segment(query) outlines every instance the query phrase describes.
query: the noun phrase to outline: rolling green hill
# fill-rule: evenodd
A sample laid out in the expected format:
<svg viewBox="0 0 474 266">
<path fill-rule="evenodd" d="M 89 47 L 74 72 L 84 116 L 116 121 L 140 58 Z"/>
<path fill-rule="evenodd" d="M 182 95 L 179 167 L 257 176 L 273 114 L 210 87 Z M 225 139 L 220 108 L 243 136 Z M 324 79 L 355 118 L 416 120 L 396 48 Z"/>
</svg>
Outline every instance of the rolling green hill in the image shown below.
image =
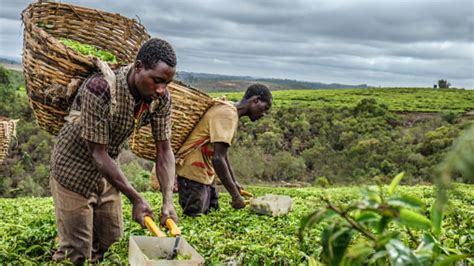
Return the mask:
<svg viewBox="0 0 474 266">
<path fill-rule="evenodd" d="M 332 184 L 370 183 L 375 177 L 383 179 L 406 170 L 408 183 L 431 182 L 433 170 L 449 149 L 454 140 L 472 123 L 468 117 L 461 118 L 459 114 L 474 107 L 474 92 L 466 90 L 416 89 L 399 89 L 350 89 L 328 90 L 296 90 L 274 91 L 275 106 L 267 116 L 255 123 L 251 123 L 246 119 L 241 120 L 236 142 L 230 152 L 230 158 L 239 180 L 243 183 L 251 184 L 255 182 L 303 182 L 308 185 L 325 178 Z M 0 73 L 7 78 L 0 83 L 0 115 L 18 119 L 17 137 L 0 173 L 0 196 L 13 197 L 25 195 L 49 196 L 48 181 L 50 158 L 54 138 L 38 128 L 28 102 L 21 73 L 14 71 L 6 71 L 0 66 Z M 148 179 L 151 163 L 139 159 L 126 150 L 121 158 L 120 163 L 131 183 L 142 191 L 149 189 Z M 229 99 L 237 101 L 243 93 L 212 93 L 212 97 L 227 94 Z M 426 111 L 441 113 L 413 113 L 403 114 L 393 111 L 419 112 Z M 459 177 L 458 182 L 467 182 L 466 177 Z"/>
<path fill-rule="evenodd" d="M 474 90 L 446 89 L 401 88 L 373 88 L 369 89 L 349 89 L 327 90 L 293 90 L 273 91 L 274 107 L 302 107 L 317 108 L 332 107 L 336 108 L 345 107 L 355 107 L 363 98 L 373 98 L 379 103 L 385 104 L 390 111 L 417 112 L 445 112 L 450 111 L 458 113 L 474 109 Z M 209 94 L 213 97 L 226 96 L 228 100 L 237 101 L 242 97 L 243 92 L 216 92 Z"/>
<path fill-rule="evenodd" d="M 294 88 L 301 89 L 329 89 L 352 88 L 367 88 L 367 84 L 351 85 L 335 83 L 328 84 L 319 82 L 311 82 L 287 79 L 267 78 L 260 78 L 248 76 L 238 76 L 224 75 L 178 71 L 175 78 L 185 83 L 201 89 L 206 92 L 220 92 L 218 91 L 233 92 L 244 91 L 249 86 L 257 82 L 264 84 L 272 90 L 286 90 Z"/>
</svg>

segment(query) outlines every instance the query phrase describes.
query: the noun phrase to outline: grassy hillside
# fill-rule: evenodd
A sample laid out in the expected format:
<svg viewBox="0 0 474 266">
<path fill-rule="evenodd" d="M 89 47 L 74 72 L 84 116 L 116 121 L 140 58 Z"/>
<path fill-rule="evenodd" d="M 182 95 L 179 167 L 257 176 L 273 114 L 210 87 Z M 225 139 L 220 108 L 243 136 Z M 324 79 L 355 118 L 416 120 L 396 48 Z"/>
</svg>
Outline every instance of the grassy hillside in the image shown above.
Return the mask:
<svg viewBox="0 0 474 266">
<path fill-rule="evenodd" d="M 311 82 L 287 79 L 267 78 L 259 78 L 247 76 L 236 76 L 188 72 L 178 71 L 175 78 L 185 83 L 201 89 L 206 92 L 219 92 L 223 91 L 228 92 L 233 92 L 244 91 L 248 86 L 257 82 L 264 84 L 272 90 L 287 90 L 292 88 L 303 89 L 329 89 L 352 88 L 367 88 L 367 84 L 355 85 L 351 85 L 334 83 L 328 84 L 317 82 Z"/>
<path fill-rule="evenodd" d="M 274 91 L 275 106 L 267 116 L 255 123 L 243 118 L 240 123 L 237 141 L 230 151 L 230 160 L 240 182 L 247 184 L 285 182 L 303 182 L 307 185 L 327 181 L 332 184 L 349 184 L 372 183 L 375 178 L 388 182 L 389 177 L 403 171 L 407 172 L 406 184 L 431 183 L 433 171 L 453 142 L 472 122 L 461 118 L 458 113 L 473 107 L 473 92 L 460 90 L 408 89 L 346 89 L 348 90 Z M 38 128 L 28 102 L 20 72 L 6 71 L 0 67 L 0 73 L 5 78 L 0 81 L 0 115 L 19 119 L 16 139 L 0 171 L 0 196 L 13 197 L 29 195 L 40 196 L 49 196 L 48 181 L 51 152 L 55 139 Z M 142 192 L 149 189 L 149 175 L 152 163 L 137 158 L 126 149 L 120 156 L 119 164 L 131 183 Z M 407 111 L 433 110 L 442 114 L 428 114 L 402 115 L 392 112 L 399 109 Z M 229 94 L 230 100 L 238 100 L 242 94 Z M 458 176 L 457 182 L 469 182 L 465 176 Z"/>
<path fill-rule="evenodd" d="M 360 187 L 320 188 L 291 188 L 247 187 L 258 196 L 269 193 L 287 195 L 291 196 L 294 203 L 292 212 L 288 216 L 275 218 L 255 214 L 247 209 L 236 211 L 230 208 L 228 194 L 221 194 L 221 209 L 206 216 L 197 218 L 184 217 L 178 208 L 183 237 L 210 263 L 232 259 L 240 261 L 244 264 L 272 264 L 297 265 L 306 261 L 299 248 L 297 234 L 301 218 L 322 205 L 319 199 L 320 195 L 330 195 L 334 204 L 347 205 L 350 201 L 360 198 Z M 54 210 L 51 198 L 19 198 L 15 199 L 0 199 L 0 211 L 2 215 L 0 226 L 0 262 L 25 264 L 48 262 L 51 258 L 51 251 L 56 247 L 55 238 L 57 233 L 54 224 Z M 467 253 L 472 244 L 472 223 L 474 219 L 472 205 L 474 198 L 474 185 L 458 185 L 451 195 L 443 232 L 443 244 Z M 129 235 L 150 235 L 147 231 L 143 230 L 135 223 L 131 221 L 131 205 L 125 200 L 124 209 L 125 233 L 123 239 L 114 245 L 107 254 L 105 264 L 126 263 L 128 241 Z M 413 187 L 398 187 L 399 192 L 421 199 L 427 206 L 427 210 L 433 204 L 434 186 L 415 186 Z M 320 251 L 320 242 L 319 235 L 322 225 L 311 230 L 307 242 L 314 252 Z M 144 193 L 156 211 L 159 207 L 161 195 L 157 193 Z M 408 234 L 397 226 L 390 229 L 400 232 L 405 240 L 410 243 Z M 417 236 L 421 231 L 416 230 L 411 233 Z M 468 236 L 464 240 L 462 236 Z"/>
<path fill-rule="evenodd" d="M 450 111 L 458 113 L 467 111 L 474 108 L 474 90 L 444 89 L 399 88 L 377 88 L 373 89 L 349 89 L 327 90 L 295 90 L 273 91 L 275 107 L 302 107 L 317 108 L 332 107 L 336 108 L 345 107 L 355 107 L 363 98 L 373 98 L 379 103 L 385 104 L 390 111 L 423 112 L 445 112 Z M 230 93 L 222 92 L 210 93 L 212 97 L 226 96 L 229 100 L 238 101 L 242 96 L 244 92 L 234 92 Z"/>
</svg>

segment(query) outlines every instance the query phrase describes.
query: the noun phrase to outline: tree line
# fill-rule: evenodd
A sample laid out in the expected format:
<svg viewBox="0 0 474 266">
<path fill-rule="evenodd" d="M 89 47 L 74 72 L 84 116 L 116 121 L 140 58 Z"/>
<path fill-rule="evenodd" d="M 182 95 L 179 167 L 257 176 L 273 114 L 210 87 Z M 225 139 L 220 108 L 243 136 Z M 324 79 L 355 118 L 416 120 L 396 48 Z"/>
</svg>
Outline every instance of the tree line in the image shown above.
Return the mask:
<svg viewBox="0 0 474 266">
<path fill-rule="evenodd" d="M 352 184 L 369 183 L 375 180 L 387 182 L 397 173 L 405 170 L 407 174 L 403 182 L 410 184 L 431 182 L 434 169 L 441 160 L 455 139 L 470 123 L 456 114 L 441 114 L 409 124 L 402 115 L 389 111 L 385 105 L 379 103 L 373 99 L 362 99 L 355 107 L 313 109 L 301 107 L 273 108 L 267 116 L 255 123 L 244 119 L 240 123 L 236 142 L 230 150 L 230 158 L 235 172 L 242 183 L 295 183 L 324 186 L 338 184 Z M 0 196 L 11 197 L 28 195 L 35 196 L 49 195 L 48 180 L 51 151 L 54 144 L 54 137 L 38 128 L 28 102 L 21 73 L 0 68 L 0 116 L 19 119 L 16 139 L 12 143 L 10 153 L 1 167 L 0 176 Z M 152 163 L 134 156 L 128 149 L 119 156 L 119 163 L 132 184 L 142 191 L 150 190 L 149 179 Z M 458 181 L 466 181 L 465 177 L 459 176 Z"/>
</svg>

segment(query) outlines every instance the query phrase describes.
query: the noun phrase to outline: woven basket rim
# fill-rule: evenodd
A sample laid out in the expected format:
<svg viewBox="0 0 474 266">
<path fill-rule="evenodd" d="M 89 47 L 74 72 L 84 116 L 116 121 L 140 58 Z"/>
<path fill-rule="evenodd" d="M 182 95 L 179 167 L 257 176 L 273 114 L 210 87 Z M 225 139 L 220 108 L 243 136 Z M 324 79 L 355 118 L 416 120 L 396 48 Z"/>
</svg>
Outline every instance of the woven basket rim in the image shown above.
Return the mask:
<svg viewBox="0 0 474 266">
<path fill-rule="evenodd" d="M 150 36 L 142 22 L 118 14 L 70 4 L 40 2 L 29 4 L 22 12 L 22 20 L 25 26 L 24 33 L 35 45 L 28 46 L 24 45 L 23 50 L 28 49 L 28 60 L 33 60 L 33 55 L 47 51 L 40 43 L 45 40 L 48 49 L 52 49 L 60 55 L 65 55 L 64 61 L 72 61 L 71 66 L 79 69 L 77 74 L 68 72 L 59 78 L 67 78 L 84 73 L 90 76 L 92 69 L 98 70 L 96 65 L 91 56 L 82 55 L 59 41 L 61 36 L 67 37 L 68 24 L 60 23 L 64 13 L 71 21 L 82 15 L 85 20 L 77 19 L 78 26 L 88 25 L 88 18 L 96 16 L 105 16 L 100 23 L 115 25 L 123 31 L 131 31 L 133 42 L 122 43 L 127 47 L 131 45 L 135 46 L 142 45 Z M 184 124 L 177 132 L 179 136 L 173 134 L 170 139 L 173 149 L 178 149 L 206 111 L 213 104 L 214 99 L 204 91 L 178 80 L 173 80 L 173 84 L 168 85 L 180 95 L 174 103 L 183 102 L 183 108 L 176 109 L 176 113 L 172 112 L 172 119 L 185 119 Z M 39 127 L 53 135 L 57 135 L 63 124 L 68 111 L 63 108 L 64 103 L 70 105 L 69 98 L 64 101 L 57 101 L 51 100 L 45 90 L 48 83 L 43 81 L 39 82 L 34 81 L 35 75 L 27 77 L 32 80 L 32 93 L 28 93 L 28 97 Z M 138 155 L 143 158 L 154 158 L 155 146 L 149 140 L 153 132 L 149 131 L 138 131 L 145 132 L 141 136 L 142 141 L 136 146 L 139 150 Z M 127 65 L 135 61 L 130 52 L 123 55 L 128 62 L 120 61 L 116 65 L 109 64 L 112 68 Z M 59 71 L 63 70 L 62 66 L 59 68 L 51 62 L 51 58 L 44 60 L 40 57 L 38 62 L 44 65 L 52 64 L 52 69 Z M 45 28 L 38 22 L 55 25 L 57 19 L 58 21 L 57 27 L 65 27 L 56 32 L 56 25 L 50 32 L 49 28 Z M 85 38 L 81 43 L 89 43 L 92 39 Z M 34 61 L 26 61 L 31 63 L 31 68 L 35 65 Z M 66 86 L 66 81 L 62 80 L 61 86 Z M 71 36 L 71 39 L 82 38 L 79 36 Z M 122 52 L 115 50 L 114 55 Z M 137 154 L 136 148 L 131 151 Z M 113 45 L 108 42 L 106 47 Z M 54 11 L 57 7 L 59 12 Z M 58 77 L 54 76 L 51 81 Z M 129 141 L 134 137 L 130 136 Z"/>
<path fill-rule="evenodd" d="M 212 97 L 202 90 L 192 86 L 193 85 L 187 84 L 179 80 L 177 80 L 173 79 L 173 83 L 177 84 L 177 85 L 185 87 L 200 94 L 200 96 L 209 97 L 207 98 L 212 99 Z"/>
<path fill-rule="evenodd" d="M 43 6 L 54 6 L 59 9 L 59 7 L 69 7 L 74 14 L 81 20 L 82 20 L 75 10 L 75 8 L 81 9 L 86 11 L 95 12 L 102 15 L 111 16 L 117 16 L 127 21 L 130 21 L 139 26 L 145 35 L 145 39 L 149 39 L 151 37 L 144 26 L 138 21 L 136 19 L 127 17 L 120 14 L 116 13 L 109 12 L 87 7 L 57 2 L 44 2 L 41 1 L 29 4 L 21 13 L 22 23 L 26 26 L 25 19 L 29 19 L 28 16 L 36 7 Z M 86 63 L 91 66 L 95 66 L 94 57 L 81 54 L 75 50 L 60 42 L 58 38 L 55 37 L 42 28 L 38 26 L 34 23 L 29 23 L 29 27 L 31 27 L 31 32 L 37 32 L 42 36 L 53 42 L 54 46 L 60 47 L 65 50 L 65 53 L 69 56 L 77 57 L 82 59 Z M 115 64 L 111 64 L 107 63 L 114 69 L 120 66 L 128 65 L 128 63 L 121 64 L 119 63 Z"/>
</svg>

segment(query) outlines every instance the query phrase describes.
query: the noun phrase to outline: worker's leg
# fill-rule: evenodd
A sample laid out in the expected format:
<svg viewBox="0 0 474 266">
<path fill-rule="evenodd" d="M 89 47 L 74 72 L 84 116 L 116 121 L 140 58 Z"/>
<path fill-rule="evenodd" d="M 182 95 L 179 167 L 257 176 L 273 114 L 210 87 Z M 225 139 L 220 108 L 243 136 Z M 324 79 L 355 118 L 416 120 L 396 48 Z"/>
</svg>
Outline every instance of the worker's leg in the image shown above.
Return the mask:
<svg viewBox="0 0 474 266">
<path fill-rule="evenodd" d="M 196 216 L 200 214 L 206 213 L 209 209 L 210 201 L 209 192 L 209 186 L 178 176 L 179 198 L 179 203 L 183 210 L 183 213 L 189 216 Z"/>
<path fill-rule="evenodd" d="M 98 183 L 98 198 L 97 203 L 94 209 L 93 230 L 93 239 L 92 262 L 95 262 L 103 259 L 103 255 L 112 244 L 120 240 L 123 233 L 123 227 L 122 208 L 120 192 L 103 178 Z"/>
<path fill-rule="evenodd" d="M 51 192 L 54 202 L 56 221 L 59 238 L 59 245 L 58 249 L 53 256 L 53 261 L 59 262 L 68 259 L 76 265 L 80 265 L 91 257 L 93 229 L 93 205 L 97 199 L 95 194 L 88 199 L 79 194 L 65 188 L 51 176 L 50 181 Z"/>
<path fill-rule="evenodd" d="M 210 210 L 215 210 L 219 209 L 219 207 L 218 196 L 219 196 L 216 188 L 215 185 L 211 185 L 209 186 L 210 188 Z"/>
</svg>

